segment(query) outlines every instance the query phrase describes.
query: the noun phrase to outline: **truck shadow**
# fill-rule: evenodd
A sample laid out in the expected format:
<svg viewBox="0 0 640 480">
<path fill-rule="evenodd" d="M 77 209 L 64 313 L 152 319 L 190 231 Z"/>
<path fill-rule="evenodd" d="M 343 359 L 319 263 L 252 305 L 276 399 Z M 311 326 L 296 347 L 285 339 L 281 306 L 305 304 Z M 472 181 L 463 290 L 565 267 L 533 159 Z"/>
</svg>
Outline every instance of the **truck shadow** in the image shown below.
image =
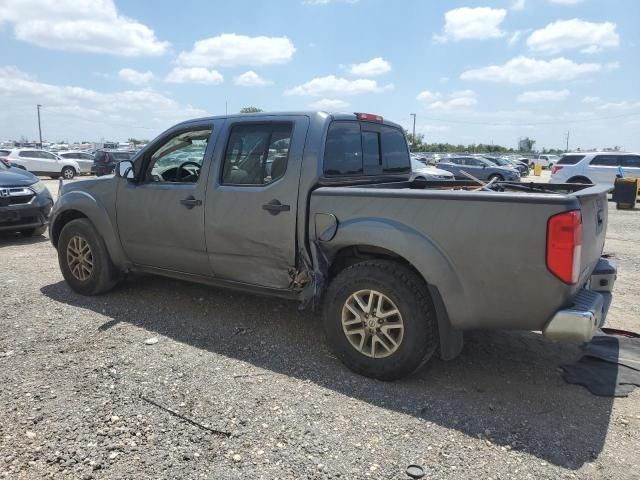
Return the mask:
<svg viewBox="0 0 640 480">
<path fill-rule="evenodd" d="M 37 235 L 30 237 L 25 237 L 19 233 L 7 232 L 0 232 L 0 248 L 5 246 L 22 245 L 30 245 L 49 241 L 48 238 L 42 235 Z"/>
<path fill-rule="evenodd" d="M 276 373 L 307 381 L 375 406 L 399 412 L 478 438 L 499 449 L 524 451 L 550 463 L 574 470 L 596 458 L 603 449 L 614 399 L 593 396 L 581 387 L 565 384 L 561 377 L 560 365 L 573 362 L 579 357 L 578 348 L 544 340 L 540 335 L 526 332 L 470 332 L 466 336 L 464 352 L 451 363 L 433 359 L 424 370 L 407 379 L 392 383 L 380 382 L 351 373 L 332 355 L 325 345 L 318 314 L 297 311 L 297 304 L 271 298 L 259 297 L 156 277 L 134 277 L 109 294 L 98 297 L 83 297 L 74 293 L 62 282 L 43 287 L 40 292 L 56 301 L 97 312 L 111 318 L 97 329 L 103 334 L 120 323 L 127 323 L 200 349 L 233 358 Z"/>
</svg>

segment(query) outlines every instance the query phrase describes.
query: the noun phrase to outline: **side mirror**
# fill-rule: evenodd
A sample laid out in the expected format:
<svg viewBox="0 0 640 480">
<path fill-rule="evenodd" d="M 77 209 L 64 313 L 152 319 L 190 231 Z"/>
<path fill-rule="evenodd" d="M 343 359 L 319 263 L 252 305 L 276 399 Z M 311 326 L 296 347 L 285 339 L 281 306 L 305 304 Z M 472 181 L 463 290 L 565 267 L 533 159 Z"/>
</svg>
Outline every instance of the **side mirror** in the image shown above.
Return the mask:
<svg viewBox="0 0 640 480">
<path fill-rule="evenodd" d="M 482 168 L 485 169 L 487 168 L 487 165 L 485 164 L 483 164 Z"/>
<path fill-rule="evenodd" d="M 116 176 L 129 180 L 135 180 L 134 166 L 132 162 L 128 160 L 122 160 L 117 165 L 116 172 Z"/>
</svg>

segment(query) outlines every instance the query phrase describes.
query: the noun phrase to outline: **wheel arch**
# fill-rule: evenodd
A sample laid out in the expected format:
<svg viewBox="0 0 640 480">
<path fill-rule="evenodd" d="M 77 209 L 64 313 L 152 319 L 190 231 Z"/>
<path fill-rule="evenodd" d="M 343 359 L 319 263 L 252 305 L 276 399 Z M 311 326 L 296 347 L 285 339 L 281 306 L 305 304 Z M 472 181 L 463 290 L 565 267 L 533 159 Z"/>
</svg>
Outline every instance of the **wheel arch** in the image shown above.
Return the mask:
<svg viewBox="0 0 640 480">
<path fill-rule="evenodd" d="M 120 243 L 117 233 L 106 209 L 91 196 L 85 192 L 79 191 L 73 191 L 61 196 L 57 202 L 50 223 L 50 239 L 56 249 L 62 228 L 71 221 L 80 218 L 85 218 L 91 223 L 103 240 L 113 263 L 121 269 L 125 269 L 128 262 Z"/>
<path fill-rule="evenodd" d="M 593 183 L 589 178 L 584 175 L 574 175 L 567 180 L 567 183 L 580 183 L 593 184 Z"/>
<path fill-rule="evenodd" d="M 456 357 L 462 348 L 462 332 L 453 326 L 451 318 L 458 315 L 456 308 L 464 307 L 464 295 L 462 285 L 449 258 L 430 238 L 406 225 L 395 225 L 394 221 L 386 219 L 361 219 L 340 225 L 333 240 L 326 242 L 319 241 L 315 243 L 324 257 L 320 263 L 326 265 L 325 279 L 327 284 L 342 270 L 352 264 L 369 259 L 389 259 L 400 263 L 415 271 L 424 281 L 432 298 L 436 312 L 439 334 L 441 357 L 446 360 Z"/>
</svg>

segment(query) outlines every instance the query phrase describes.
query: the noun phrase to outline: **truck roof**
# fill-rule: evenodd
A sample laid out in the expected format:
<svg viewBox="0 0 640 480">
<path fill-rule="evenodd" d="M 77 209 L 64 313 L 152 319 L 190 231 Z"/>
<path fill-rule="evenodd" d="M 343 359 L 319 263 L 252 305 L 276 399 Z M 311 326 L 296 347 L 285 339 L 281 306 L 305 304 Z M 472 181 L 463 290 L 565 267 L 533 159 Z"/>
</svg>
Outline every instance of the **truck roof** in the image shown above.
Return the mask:
<svg viewBox="0 0 640 480">
<path fill-rule="evenodd" d="M 327 119 L 338 120 L 358 120 L 356 113 L 320 111 L 277 111 L 273 112 L 239 113 L 234 114 L 220 115 L 196 118 L 181 123 L 188 123 L 196 121 L 202 121 L 218 119 L 255 117 L 274 116 L 307 116 L 311 118 L 315 117 L 323 121 Z M 382 124 L 398 128 L 403 128 L 398 124 L 383 118 Z"/>
</svg>

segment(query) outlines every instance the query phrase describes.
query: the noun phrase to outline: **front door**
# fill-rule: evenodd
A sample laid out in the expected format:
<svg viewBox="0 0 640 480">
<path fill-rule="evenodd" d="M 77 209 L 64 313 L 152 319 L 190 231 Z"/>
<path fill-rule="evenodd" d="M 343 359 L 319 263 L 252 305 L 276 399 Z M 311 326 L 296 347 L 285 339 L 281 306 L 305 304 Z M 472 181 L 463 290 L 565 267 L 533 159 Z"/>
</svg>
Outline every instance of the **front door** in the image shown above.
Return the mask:
<svg viewBox="0 0 640 480">
<path fill-rule="evenodd" d="M 169 131 L 147 149 L 143 156 L 136 160 L 136 183 L 120 178 L 116 202 L 118 227 L 122 245 L 129 259 L 136 264 L 194 274 L 211 275 L 206 250 L 204 228 L 204 205 L 206 189 L 206 180 L 217 129 L 221 121 L 195 123 Z"/>
<path fill-rule="evenodd" d="M 206 238 L 211 266 L 216 277 L 244 283 L 280 289 L 287 288 L 291 280 L 288 271 L 296 265 L 296 237 L 298 190 L 305 138 L 309 122 L 306 116 L 272 117 L 231 118 L 225 127 L 225 142 L 219 142 L 209 182 L 212 186 L 207 195 L 205 210 L 206 220 Z"/>
</svg>

